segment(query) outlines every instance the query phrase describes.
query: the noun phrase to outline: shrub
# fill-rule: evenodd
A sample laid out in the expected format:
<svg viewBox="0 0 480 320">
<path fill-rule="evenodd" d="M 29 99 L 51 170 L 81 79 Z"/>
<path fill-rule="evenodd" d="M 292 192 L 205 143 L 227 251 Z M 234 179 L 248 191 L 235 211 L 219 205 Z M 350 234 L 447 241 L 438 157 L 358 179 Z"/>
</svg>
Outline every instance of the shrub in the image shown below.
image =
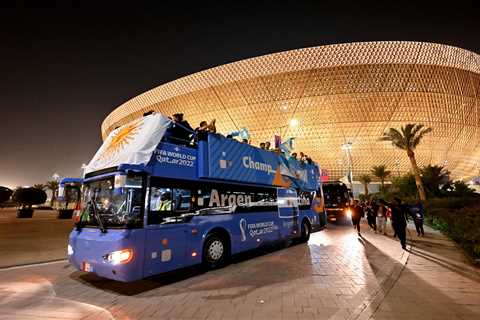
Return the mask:
<svg viewBox="0 0 480 320">
<path fill-rule="evenodd" d="M 398 195 L 396 196 L 405 197 L 415 197 L 417 194 L 417 189 L 415 181 L 415 176 L 412 174 L 405 174 L 407 175 L 392 178 L 393 191 Z"/>
<path fill-rule="evenodd" d="M 34 188 L 20 188 L 16 190 L 13 194 L 12 199 L 23 207 L 31 208 L 32 205 L 42 204 L 46 202 L 47 197 L 46 193 L 42 190 Z"/>
<path fill-rule="evenodd" d="M 430 202 L 426 217 L 426 223 L 448 235 L 451 239 L 455 241 L 471 256 L 475 259 L 480 259 L 480 205 L 477 197 L 466 197 L 462 198 L 455 198 L 433 199 Z"/>
<path fill-rule="evenodd" d="M 9 200 L 13 192 L 11 189 L 1 186 L 0 187 L 0 204 L 5 202 Z"/>
</svg>

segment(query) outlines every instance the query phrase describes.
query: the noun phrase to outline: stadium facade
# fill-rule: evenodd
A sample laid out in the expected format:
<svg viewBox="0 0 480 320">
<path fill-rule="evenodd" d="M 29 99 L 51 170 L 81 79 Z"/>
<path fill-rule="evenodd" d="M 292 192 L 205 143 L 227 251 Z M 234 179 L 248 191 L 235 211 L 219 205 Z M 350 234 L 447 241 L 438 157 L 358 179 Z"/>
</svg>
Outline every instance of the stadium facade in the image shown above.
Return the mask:
<svg viewBox="0 0 480 320">
<path fill-rule="evenodd" d="M 298 49 L 251 58 L 205 70 L 159 86 L 124 103 L 107 116 L 102 125 L 103 138 L 116 127 L 141 116 L 145 111 L 154 110 L 168 115 L 182 112 L 194 128 L 202 120 L 217 119 L 217 131 L 227 133 L 245 127 L 249 129 L 253 144 L 273 140 L 274 134 L 280 134 L 283 138 L 296 137 L 295 150 L 305 152 L 327 170 L 332 180 L 345 175 L 349 158 L 342 145 L 351 144 L 351 156 L 354 180 L 359 174 L 369 173 L 373 165 L 385 164 L 395 175 L 410 171 L 410 164 L 405 153 L 378 139 L 388 127 L 399 127 L 407 123 L 421 123 L 434 129 L 416 151 L 419 165 L 434 164 L 445 165 L 455 178 L 466 179 L 478 174 L 480 169 L 480 55 L 460 48 L 432 43 L 388 41 L 340 44 Z"/>
</svg>

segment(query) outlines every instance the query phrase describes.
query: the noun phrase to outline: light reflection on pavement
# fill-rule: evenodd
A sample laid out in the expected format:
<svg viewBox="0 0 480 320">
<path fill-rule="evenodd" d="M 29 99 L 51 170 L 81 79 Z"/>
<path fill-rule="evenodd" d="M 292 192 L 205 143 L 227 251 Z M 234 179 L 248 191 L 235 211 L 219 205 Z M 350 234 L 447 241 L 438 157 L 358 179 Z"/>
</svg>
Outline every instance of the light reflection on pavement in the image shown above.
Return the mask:
<svg viewBox="0 0 480 320">
<path fill-rule="evenodd" d="M 40 318 L 77 319 L 109 319 L 113 316 L 118 319 L 163 318 L 228 319 L 299 319 L 312 319 L 344 318 L 363 302 L 370 292 L 378 289 L 380 283 L 398 263 L 403 253 L 400 246 L 390 239 L 367 231 L 363 238 L 359 238 L 351 226 L 330 226 L 327 230 L 313 234 L 308 244 L 295 245 L 285 249 L 247 255 L 235 258 L 232 264 L 222 269 L 204 273 L 192 268 L 157 278 L 144 280 L 129 284 L 120 283 L 75 271 L 64 262 L 32 267 L 0 271 L 0 319 L 31 319 Z"/>
<path fill-rule="evenodd" d="M 54 290 L 51 282 L 40 277 L 32 277 L 27 281 L 4 282 L 0 283 L 0 308 L 1 312 L 0 319 L 50 319 L 54 318 L 65 319 L 80 319 L 94 315 L 96 319 L 100 320 L 107 319 L 113 319 L 112 315 L 107 311 L 97 306 L 57 297 Z"/>
</svg>

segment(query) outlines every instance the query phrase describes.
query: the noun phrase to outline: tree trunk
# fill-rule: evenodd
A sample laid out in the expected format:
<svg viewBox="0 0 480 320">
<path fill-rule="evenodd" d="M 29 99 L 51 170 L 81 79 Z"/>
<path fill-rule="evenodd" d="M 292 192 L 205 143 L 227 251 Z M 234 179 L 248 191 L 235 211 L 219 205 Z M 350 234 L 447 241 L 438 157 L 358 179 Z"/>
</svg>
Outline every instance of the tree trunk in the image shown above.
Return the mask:
<svg viewBox="0 0 480 320">
<path fill-rule="evenodd" d="M 420 199 L 421 201 L 425 201 L 426 197 L 422 181 L 420 176 L 420 172 L 415 158 L 414 152 L 408 149 L 407 154 L 409 158 L 414 172 L 415 180 Z"/>
<path fill-rule="evenodd" d="M 368 196 L 368 184 L 364 184 L 365 197 L 367 198 Z"/>
<path fill-rule="evenodd" d="M 51 201 L 50 202 L 50 206 L 53 207 L 54 207 L 54 203 L 56 199 L 56 189 L 51 189 L 52 193 Z"/>
<path fill-rule="evenodd" d="M 383 193 L 385 191 L 384 186 L 384 180 L 382 177 L 381 182 L 381 192 Z"/>
</svg>

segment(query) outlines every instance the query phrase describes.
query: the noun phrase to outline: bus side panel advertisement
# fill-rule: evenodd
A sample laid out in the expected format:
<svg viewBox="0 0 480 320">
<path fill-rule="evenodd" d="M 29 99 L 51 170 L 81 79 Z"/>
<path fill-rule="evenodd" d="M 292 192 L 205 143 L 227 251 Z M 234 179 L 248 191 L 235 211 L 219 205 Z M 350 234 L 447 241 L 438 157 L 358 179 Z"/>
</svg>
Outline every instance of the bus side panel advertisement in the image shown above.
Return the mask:
<svg viewBox="0 0 480 320">
<path fill-rule="evenodd" d="M 180 146 L 167 143 L 160 143 L 156 150 L 153 153 L 150 164 L 153 170 L 153 175 L 174 178 L 194 179 L 196 177 L 197 169 L 197 153 L 195 149 Z"/>
<path fill-rule="evenodd" d="M 288 161 L 274 152 L 262 150 L 234 140 L 215 135 L 209 135 L 208 139 L 208 153 L 209 163 L 208 178 L 259 184 L 280 186 L 287 187 L 300 187 L 315 190 L 317 185 L 319 173 L 318 167 L 315 165 L 302 164 L 297 160 Z"/>
<path fill-rule="evenodd" d="M 280 165 L 278 157 L 275 153 L 253 148 L 249 145 L 230 139 L 226 139 L 218 136 L 210 135 L 208 144 L 209 148 L 208 152 L 209 162 L 209 178 L 214 178 L 218 179 L 272 185 L 276 171 Z"/>
</svg>

